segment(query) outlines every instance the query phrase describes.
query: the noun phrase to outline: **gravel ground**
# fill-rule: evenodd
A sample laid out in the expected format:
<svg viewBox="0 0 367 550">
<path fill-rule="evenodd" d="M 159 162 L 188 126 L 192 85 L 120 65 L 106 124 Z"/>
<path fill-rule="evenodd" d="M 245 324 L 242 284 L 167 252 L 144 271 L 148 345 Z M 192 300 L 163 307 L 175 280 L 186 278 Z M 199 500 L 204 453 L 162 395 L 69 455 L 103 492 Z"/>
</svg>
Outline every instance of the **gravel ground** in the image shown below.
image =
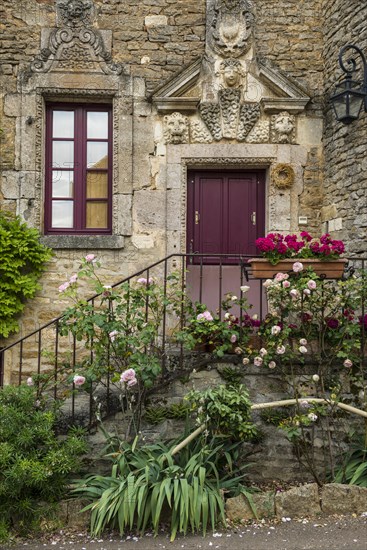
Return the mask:
<svg viewBox="0 0 367 550">
<path fill-rule="evenodd" d="M 246 525 L 233 529 L 209 533 L 205 538 L 196 535 L 177 538 L 172 544 L 164 532 L 155 538 L 149 532 L 143 537 L 128 536 L 122 538 L 115 535 L 93 538 L 81 532 L 57 532 L 45 539 L 37 541 L 25 541 L 12 545 L 3 545 L 1 550 L 66 550 L 158 550 L 169 549 L 176 550 L 180 549 L 191 550 L 197 549 L 210 550 L 335 550 L 343 549 L 354 550 L 367 550 L 367 512 L 358 517 L 330 517 L 316 520 L 312 519 L 291 520 L 287 517 L 278 523 L 263 522 Z"/>
</svg>

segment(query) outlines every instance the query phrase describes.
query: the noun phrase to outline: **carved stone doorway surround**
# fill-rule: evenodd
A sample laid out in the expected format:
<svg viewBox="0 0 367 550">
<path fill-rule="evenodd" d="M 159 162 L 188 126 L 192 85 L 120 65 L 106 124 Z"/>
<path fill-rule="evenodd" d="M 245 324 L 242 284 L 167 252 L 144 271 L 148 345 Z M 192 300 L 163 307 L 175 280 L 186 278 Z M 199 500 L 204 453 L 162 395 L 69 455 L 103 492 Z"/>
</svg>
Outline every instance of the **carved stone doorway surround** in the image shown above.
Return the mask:
<svg viewBox="0 0 367 550">
<path fill-rule="evenodd" d="M 245 170 L 251 168 L 266 169 L 266 231 L 296 231 L 298 226 L 297 214 L 298 210 L 298 197 L 303 191 L 303 172 L 307 159 L 307 152 L 304 147 L 296 145 L 250 144 L 230 144 L 203 144 L 167 145 L 167 244 L 166 254 L 186 253 L 186 222 L 187 200 L 187 169 L 211 168 L 218 169 L 241 169 Z M 280 190 L 271 183 L 270 176 L 272 168 L 279 163 L 291 163 L 295 173 L 295 183 L 290 189 Z"/>
</svg>

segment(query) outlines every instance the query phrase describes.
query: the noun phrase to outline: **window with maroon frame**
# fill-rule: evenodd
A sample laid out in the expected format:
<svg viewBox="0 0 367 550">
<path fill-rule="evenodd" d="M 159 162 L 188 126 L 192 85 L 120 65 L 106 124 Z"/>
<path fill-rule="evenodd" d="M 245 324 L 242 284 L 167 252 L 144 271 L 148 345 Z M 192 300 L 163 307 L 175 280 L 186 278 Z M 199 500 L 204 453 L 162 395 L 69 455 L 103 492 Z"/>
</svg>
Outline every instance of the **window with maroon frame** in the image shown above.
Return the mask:
<svg viewBox="0 0 367 550">
<path fill-rule="evenodd" d="M 46 116 L 46 176 L 45 199 L 45 232 L 49 234 L 111 234 L 112 206 L 112 112 L 109 105 L 48 104 Z"/>
</svg>

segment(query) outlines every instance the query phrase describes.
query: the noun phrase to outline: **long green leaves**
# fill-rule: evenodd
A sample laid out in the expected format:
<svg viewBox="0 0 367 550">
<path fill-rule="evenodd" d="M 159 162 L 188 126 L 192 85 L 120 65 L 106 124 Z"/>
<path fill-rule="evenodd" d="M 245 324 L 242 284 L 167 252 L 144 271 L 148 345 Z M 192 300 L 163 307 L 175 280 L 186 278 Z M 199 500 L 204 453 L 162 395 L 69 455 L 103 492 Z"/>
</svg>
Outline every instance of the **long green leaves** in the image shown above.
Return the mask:
<svg viewBox="0 0 367 550">
<path fill-rule="evenodd" d="M 177 464 L 169 452 L 169 448 L 162 444 L 148 445 L 140 447 L 124 442 L 112 470 L 112 476 L 90 476 L 79 483 L 73 492 L 93 500 L 84 510 L 91 509 L 91 533 L 98 536 L 107 526 L 118 528 L 121 534 L 134 528 L 142 535 L 149 525 L 157 535 L 162 518 L 171 517 L 171 540 L 175 539 L 177 533 L 186 534 L 190 528 L 192 532 L 201 531 L 205 535 L 209 526 L 214 529 L 218 522 L 225 523 L 223 492 L 239 492 L 241 488 L 240 482 L 244 476 L 234 465 L 238 445 L 229 445 L 224 442 L 218 443 L 214 438 L 209 444 L 200 447 L 196 441 L 191 448 L 191 456 L 183 454 L 176 456 Z"/>
</svg>

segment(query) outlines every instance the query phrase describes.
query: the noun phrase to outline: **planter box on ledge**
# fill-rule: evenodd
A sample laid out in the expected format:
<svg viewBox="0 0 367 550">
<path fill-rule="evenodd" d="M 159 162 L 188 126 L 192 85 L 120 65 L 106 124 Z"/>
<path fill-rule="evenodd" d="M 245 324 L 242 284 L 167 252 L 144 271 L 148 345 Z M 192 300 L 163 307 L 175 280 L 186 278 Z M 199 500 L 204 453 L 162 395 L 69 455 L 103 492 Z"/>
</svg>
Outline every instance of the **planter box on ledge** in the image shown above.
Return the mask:
<svg viewBox="0 0 367 550">
<path fill-rule="evenodd" d="M 346 259 L 339 259 L 326 261 L 313 258 L 305 259 L 285 259 L 280 261 L 274 265 L 264 258 L 253 258 L 248 260 L 251 265 L 253 278 L 271 278 L 279 272 L 287 272 L 292 271 L 292 267 L 295 262 L 298 261 L 302 263 L 305 269 L 311 267 L 316 274 L 331 279 L 338 279 L 342 277 L 348 260 Z"/>
</svg>

